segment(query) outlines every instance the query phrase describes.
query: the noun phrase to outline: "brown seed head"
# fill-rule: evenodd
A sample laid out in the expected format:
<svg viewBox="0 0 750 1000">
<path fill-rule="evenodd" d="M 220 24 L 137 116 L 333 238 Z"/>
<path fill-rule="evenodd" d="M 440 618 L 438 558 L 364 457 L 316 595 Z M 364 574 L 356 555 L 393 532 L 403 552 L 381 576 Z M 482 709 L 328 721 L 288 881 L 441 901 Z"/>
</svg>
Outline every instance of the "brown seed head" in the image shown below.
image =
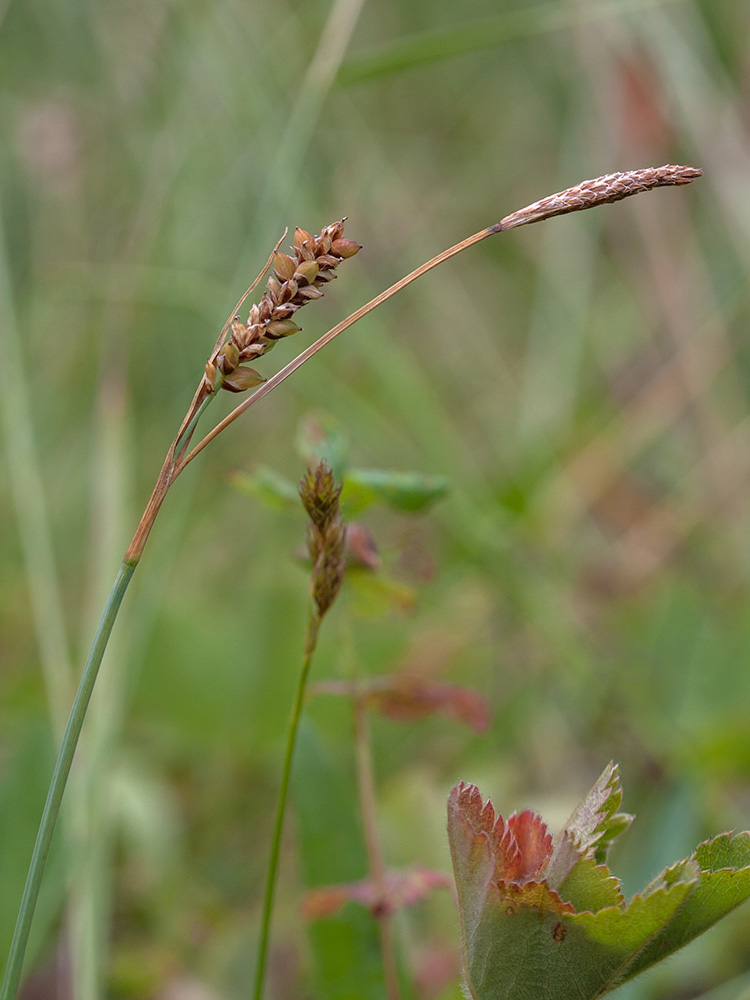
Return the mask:
<svg viewBox="0 0 750 1000">
<path fill-rule="evenodd" d="M 340 512 L 339 500 L 342 486 L 336 483 L 332 470 L 322 461 L 314 471 L 308 469 L 299 486 L 300 497 L 310 518 L 307 534 L 308 550 L 313 563 L 312 582 L 312 595 L 321 619 L 333 603 L 342 585 L 345 568 L 346 527 Z"/>
<path fill-rule="evenodd" d="M 320 618 L 324 615 L 334 602 L 342 586 L 346 565 L 345 553 L 346 531 L 342 520 L 332 526 L 327 533 L 324 546 L 314 565 L 312 585 L 312 593 Z M 317 529 L 311 524 L 311 532 L 317 533 Z"/>
<path fill-rule="evenodd" d="M 315 470 L 308 469 L 300 482 L 299 491 L 303 504 L 313 524 L 324 534 L 330 525 L 340 517 L 339 502 L 342 485 L 337 484 L 331 468 L 324 462 L 320 462 Z"/>
<path fill-rule="evenodd" d="M 272 256 L 273 273 L 267 278 L 267 287 L 259 302 L 251 307 L 246 325 L 237 315 L 232 323 L 230 341 L 209 359 L 206 371 L 206 390 L 213 393 L 217 379 L 216 368 L 223 374 L 233 371 L 244 362 L 253 360 L 268 352 L 277 340 L 295 333 L 301 329 L 292 318 L 297 311 L 308 302 L 323 296 L 321 288 L 336 276 L 335 271 L 341 262 L 357 253 L 361 247 L 355 241 L 343 238 L 345 218 L 328 226 L 316 237 L 298 227 L 295 231 L 291 255 L 277 251 Z M 242 391 L 239 384 L 259 384 L 248 377 L 241 376 L 231 384 L 223 383 L 223 387 L 235 391 Z"/>
</svg>

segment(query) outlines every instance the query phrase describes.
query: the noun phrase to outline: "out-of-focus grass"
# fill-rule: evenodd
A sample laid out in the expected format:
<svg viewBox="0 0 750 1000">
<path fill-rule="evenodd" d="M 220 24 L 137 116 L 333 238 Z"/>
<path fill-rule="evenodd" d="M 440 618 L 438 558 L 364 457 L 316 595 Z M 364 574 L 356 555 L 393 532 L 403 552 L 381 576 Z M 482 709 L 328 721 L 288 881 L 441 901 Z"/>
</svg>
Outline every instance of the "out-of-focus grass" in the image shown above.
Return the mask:
<svg viewBox="0 0 750 1000">
<path fill-rule="evenodd" d="M 306 581 L 291 556 L 303 537 L 302 519 L 257 508 L 227 485 L 226 472 L 264 462 L 296 480 L 301 470 L 290 442 L 303 413 L 322 408 L 346 426 L 358 464 L 449 475 L 453 493 L 424 519 L 377 518 L 380 541 L 407 577 L 433 567 L 411 618 L 357 625 L 359 659 L 374 673 L 410 660 L 484 691 L 494 707 L 491 732 L 476 738 L 444 722 L 373 725 L 388 860 L 448 866 L 443 834 L 445 793 L 458 776 L 477 781 L 503 812 L 530 804 L 562 819 L 610 757 L 622 761 L 627 807 L 639 815 L 617 858 L 632 891 L 711 832 L 749 825 L 748 648 L 748 300 L 750 7 L 721 0 L 530 5 L 432 2 L 357 4 L 20 4 L 0 8 L 0 204 L 8 277 L 0 336 L 4 391 L 0 588 L 3 857 L 23 866 L 50 741 L 39 730 L 57 677 L 88 642 L 94 616 L 223 319 L 286 225 L 315 230 L 343 215 L 364 249 L 305 320 L 306 330 L 262 362 L 269 372 L 352 308 L 442 247 L 534 199 L 600 172 L 672 161 L 704 167 L 699 183 L 497 238 L 424 279 L 345 336 L 215 443 L 182 478 L 150 540 L 89 727 L 86 780 L 97 808 L 74 807 L 67 826 L 69 904 L 55 929 L 53 901 L 65 892 L 64 866 L 52 867 L 34 963 L 42 970 L 72 927 L 83 995 L 140 996 L 176 996 L 193 979 L 224 996 L 247 992 L 284 723 L 299 655 Z M 742 912 L 627 995 L 644 1000 L 706 990 L 748 971 L 749 916 Z M 295 909 L 301 875 L 290 834 L 275 934 L 274 996 L 314 995 Z M 446 895 L 403 917 L 410 961 L 456 939 L 455 916 Z M 347 715 L 321 704 L 311 707 L 335 757 L 351 755 Z M 341 672 L 336 616 L 324 633 L 317 676 Z M 10 935 L 21 875 L 2 892 L 2 934 Z M 489 20 L 495 34 L 466 45 Z"/>
</svg>

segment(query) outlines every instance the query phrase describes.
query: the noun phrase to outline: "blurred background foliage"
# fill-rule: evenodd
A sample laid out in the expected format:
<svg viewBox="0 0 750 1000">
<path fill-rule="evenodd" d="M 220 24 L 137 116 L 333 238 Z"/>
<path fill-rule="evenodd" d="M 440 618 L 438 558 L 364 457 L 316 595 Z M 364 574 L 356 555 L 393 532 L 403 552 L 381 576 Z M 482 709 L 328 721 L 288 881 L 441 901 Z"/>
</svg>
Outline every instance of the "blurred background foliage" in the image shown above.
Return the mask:
<svg viewBox="0 0 750 1000">
<path fill-rule="evenodd" d="M 109 651 L 38 913 L 27 996 L 52 997 L 74 968 L 76 997 L 222 998 L 248 995 L 284 728 L 301 649 L 308 578 L 294 557 L 304 540 L 303 513 L 268 509 L 232 487 L 230 473 L 267 465 L 296 482 L 303 469 L 292 443 L 301 418 L 316 410 L 345 427 L 353 464 L 447 477 L 451 492 L 425 515 L 365 514 L 389 572 L 418 596 L 411 610 L 358 618 L 344 599 L 324 625 L 314 678 L 340 677 L 353 656 L 367 675 L 411 669 L 481 691 L 493 717 L 483 736 L 441 718 L 407 724 L 371 719 L 380 826 L 388 864 L 449 868 L 443 813 L 449 786 L 459 778 L 475 781 L 503 813 L 529 806 L 560 824 L 611 757 L 622 764 L 626 808 L 638 817 L 613 861 L 630 893 L 712 833 L 750 825 L 750 448 L 748 320 L 750 316 L 750 5 L 732 0 L 479 0 L 204 2 L 2 0 L 0 4 L 0 344 L 3 469 L 0 490 L 0 953 L 6 953 L 58 733 L 100 608 L 218 329 L 286 226 L 319 229 L 347 214 L 347 235 L 364 244 L 293 337 L 262 362 L 268 374 L 348 312 L 434 253 L 535 199 L 599 173 L 676 161 L 703 167 L 701 181 L 489 240 L 425 278 L 346 334 L 213 444 L 178 482 L 151 537 Z M 336 698 L 312 701 L 274 928 L 269 998 L 382 996 L 368 915 L 351 908 L 310 941 L 298 911 L 304 883 L 364 877 L 348 708 Z M 742 910 L 622 997 L 643 999 L 750 996 L 750 914 Z M 456 997 L 456 909 L 444 891 L 397 918 L 406 996 Z M 336 987 L 319 979 L 330 938 L 329 964 L 347 939 L 361 971 L 335 969 Z"/>
</svg>

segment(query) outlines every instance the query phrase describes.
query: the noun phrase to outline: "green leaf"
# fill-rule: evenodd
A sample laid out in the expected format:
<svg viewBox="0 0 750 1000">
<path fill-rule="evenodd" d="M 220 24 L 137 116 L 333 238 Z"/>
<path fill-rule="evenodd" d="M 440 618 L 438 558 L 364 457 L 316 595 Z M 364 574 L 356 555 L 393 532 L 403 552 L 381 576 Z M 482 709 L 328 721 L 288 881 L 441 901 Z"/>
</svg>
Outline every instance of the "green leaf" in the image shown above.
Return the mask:
<svg viewBox="0 0 750 1000">
<path fill-rule="evenodd" d="M 750 832 L 735 835 L 723 834 L 700 845 L 692 857 L 665 871 L 655 884 L 671 881 L 683 869 L 694 868 L 698 871 L 696 884 L 684 906 L 643 951 L 624 970 L 621 981 L 625 981 L 679 949 L 701 934 L 720 919 L 750 897 Z"/>
<path fill-rule="evenodd" d="M 629 826 L 633 818 L 628 814 L 616 812 L 622 800 L 618 766 L 610 762 L 593 787 L 575 809 L 557 840 L 546 874 L 547 881 L 555 888 L 566 877 L 580 857 L 592 852 L 597 864 L 605 863 L 607 850 L 612 841 Z"/>
<path fill-rule="evenodd" d="M 25 728 L 8 736 L 8 745 L 15 746 L 15 753 L 4 758 L 0 783 L 0 883 L 4 905 L 0 909 L 0 975 L 4 968 L 13 933 L 17 909 L 21 899 L 30 856 L 39 823 L 39 814 L 45 795 L 54 759 L 54 749 L 51 743 L 48 726 L 37 720 L 25 722 Z M 59 836 L 53 842 L 36 912 L 36 920 L 31 934 L 27 957 L 32 966 L 42 949 L 49 946 L 49 940 L 64 904 L 66 886 L 64 841 Z"/>
<path fill-rule="evenodd" d="M 353 613 L 360 618 L 376 619 L 392 613 L 406 614 L 414 610 L 417 600 L 417 593 L 414 588 L 383 573 L 374 572 L 351 565 L 347 567 L 347 582 L 351 600 Z"/>
<path fill-rule="evenodd" d="M 342 495 L 342 503 L 348 517 L 360 512 L 367 507 L 377 502 L 382 502 L 395 509 L 411 513 L 420 511 L 444 496 L 448 490 L 448 480 L 441 476 L 428 476 L 410 472 L 398 472 L 381 470 L 349 469 L 344 478 L 344 487 Z"/>
<path fill-rule="evenodd" d="M 577 912 L 586 911 L 596 912 L 602 909 L 613 906 L 622 906 L 624 902 L 619 883 L 606 866 L 597 864 L 594 858 L 581 858 L 559 887 L 558 892 L 561 898 L 572 905 Z"/>
<path fill-rule="evenodd" d="M 628 908 L 610 907 L 597 913 L 563 914 L 525 905 L 515 907 L 512 901 L 498 892 L 490 892 L 474 934 L 465 947 L 467 987 L 470 996 L 475 1000 L 591 1000 L 617 985 L 620 971 L 630 955 L 645 947 L 662 926 L 676 913 L 690 891 L 692 883 L 680 883 L 659 890 L 646 899 L 636 897 Z"/>
<path fill-rule="evenodd" d="M 237 472 L 233 473 L 231 477 L 232 485 L 238 489 L 255 498 L 272 508 L 301 508 L 301 503 L 297 486 L 288 479 L 271 468 L 264 465 L 259 465 L 252 474 Z"/>
</svg>

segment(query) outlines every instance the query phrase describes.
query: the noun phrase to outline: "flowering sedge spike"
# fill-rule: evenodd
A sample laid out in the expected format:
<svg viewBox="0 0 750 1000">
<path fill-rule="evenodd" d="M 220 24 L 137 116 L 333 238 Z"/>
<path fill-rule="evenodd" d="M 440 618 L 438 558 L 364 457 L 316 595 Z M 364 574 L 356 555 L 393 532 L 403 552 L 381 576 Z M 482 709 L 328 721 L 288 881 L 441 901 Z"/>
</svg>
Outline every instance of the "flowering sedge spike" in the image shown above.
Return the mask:
<svg viewBox="0 0 750 1000">
<path fill-rule="evenodd" d="M 346 527 L 340 512 L 339 500 L 342 486 L 336 483 L 332 470 L 322 461 L 314 471 L 310 470 L 302 478 L 299 489 L 301 499 L 310 519 L 307 534 L 308 552 L 313 563 L 312 594 L 320 620 L 334 602 L 342 585 L 345 568 Z"/>
<path fill-rule="evenodd" d="M 267 281 L 267 288 L 259 302 L 251 307 L 246 324 L 236 315 L 231 323 L 229 339 L 207 361 L 203 390 L 208 395 L 220 387 L 233 392 L 241 392 L 265 381 L 263 376 L 243 363 L 257 359 L 272 349 L 276 342 L 301 330 L 293 317 L 302 306 L 323 295 L 322 287 L 336 277 L 335 270 L 344 259 L 354 256 L 362 245 L 343 237 L 345 218 L 323 229 L 319 236 L 314 236 L 298 227 L 295 231 L 291 256 L 276 250 L 271 257 L 272 274 Z"/>
<path fill-rule="evenodd" d="M 506 217 L 490 229 L 498 232 L 576 211 L 584 210 L 606 203 L 611 203 L 663 186 L 686 185 L 702 175 L 702 170 L 689 166 L 668 164 L 664 166 L 612 173 L 588 180 L 538 201 Z"/>
</svg>

